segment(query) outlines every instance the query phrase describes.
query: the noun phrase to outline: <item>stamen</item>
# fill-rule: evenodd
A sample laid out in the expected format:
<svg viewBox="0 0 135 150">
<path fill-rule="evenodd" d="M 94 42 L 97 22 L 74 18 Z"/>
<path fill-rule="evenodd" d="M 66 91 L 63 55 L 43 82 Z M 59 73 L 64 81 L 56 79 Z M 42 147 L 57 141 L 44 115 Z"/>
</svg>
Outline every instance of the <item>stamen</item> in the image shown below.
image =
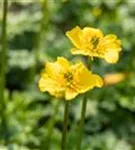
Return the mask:
<svg viewBox="0 0 135 150">
<path fill-rule="evenodd" d="M 99 42 L 99 37 L 94 36 L 94 37 L 91 38 L 90 42 L 93 46 L 93 48 L 94 50 L 97 46 Z"/>
<path fill-rule="evenodd" d="M 67 82 L 71 83 L 73 78 L 73 76 L 71 72 L 68 72 L 64 74 L 64 78 L 65 78 Z"/>
</svg>

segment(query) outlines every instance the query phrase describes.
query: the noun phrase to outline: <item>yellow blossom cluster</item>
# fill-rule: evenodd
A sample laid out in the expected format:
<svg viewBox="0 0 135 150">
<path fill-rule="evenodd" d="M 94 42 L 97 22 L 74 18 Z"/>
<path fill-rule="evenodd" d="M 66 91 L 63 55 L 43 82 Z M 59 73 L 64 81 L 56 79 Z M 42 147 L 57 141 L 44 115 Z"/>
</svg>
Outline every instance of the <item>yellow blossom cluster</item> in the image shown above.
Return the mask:
<svg viewBox="0 0 135 150">
<path fill-rule="evenodd" d="M 95 74 L 92 74 L 82 62 L 80 62 L 73 64 L 69 62 L 66 58 L 62 57 L 58 57 L 56 62 L 47 62 L 44 70 L 39 81 L 39 89 L 43 92 L 48 92 L 52 95 L 58 97 L 62 97 L 66 99 L 64 100 L 70 100 L 74 98 L 79 94 L 87 92 L 87 91 L 92 89 L 95 87 L 102 87 L 103 85 L 103 79 L 99 76 Z M 98 29 L 87 27 L 83 29 L 77 26 L 78 27 L 76 27 L 70 31 L 66 32 L 66 34 L 71 41 L 75 47 L 71 49 L 71 53 L 74 54 L 79 54 L 87 56 L 90 56 L 91 58 L 96 57 L 103 58 L 109 63 L 115 63 L 117 62 L 119 57 L 119 53 L 121 50 L 121 41 L 116 38 L 118 37 L 112 34 L 111 34 L 104 36 L 102 32 Z"/>
</svg>

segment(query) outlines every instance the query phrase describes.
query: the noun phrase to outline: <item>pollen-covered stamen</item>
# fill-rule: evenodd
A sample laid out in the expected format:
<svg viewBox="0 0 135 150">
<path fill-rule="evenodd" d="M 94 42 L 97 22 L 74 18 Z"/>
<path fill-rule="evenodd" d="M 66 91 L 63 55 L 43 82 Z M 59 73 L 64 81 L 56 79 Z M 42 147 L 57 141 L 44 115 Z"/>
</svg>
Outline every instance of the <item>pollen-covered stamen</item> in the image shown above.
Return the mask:
<svg viewBox="0 0 135 150">
<path fill-rule="evenodd" d="M 93 46 L 93 48 L 94 50 L 97 46 L 99 42 L 99 37 L 93 36 L 90 41 L 90 42 Z"/>
<path fill-rule="evenodd" d="M 67 86 L 70 86 L 72 83 L 73 78 L 73 74 L 70 72 L 68 72 L 64 74 L 64 77 L 66 81 Z"/>
<path fill-rule="evenodd" d="M 69 82 L 72 81 L 73 77 L 72 73 L 70 72 L 68 72 L 64 74 L 64 78 Z"/>
</svg>

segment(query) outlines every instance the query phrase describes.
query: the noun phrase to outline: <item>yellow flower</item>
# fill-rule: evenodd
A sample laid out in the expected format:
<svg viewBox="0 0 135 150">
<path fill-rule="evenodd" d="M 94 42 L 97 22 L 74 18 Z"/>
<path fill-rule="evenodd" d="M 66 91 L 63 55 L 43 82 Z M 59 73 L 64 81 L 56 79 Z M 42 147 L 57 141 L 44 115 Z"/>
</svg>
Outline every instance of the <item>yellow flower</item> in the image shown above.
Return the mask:
<svg viewBox="0 0 135 150">
<path fill-rule="evenodd" d="M 128 74 L 126 73 L 111 73 L 113 74 L 108 74 L 104 75 L 104 81 L 105 85 L 113 85 L 118 83 L 124 80 L 128 77 Z"/>
<path fill-rule="evenodd" d="M 41 77 L 38 84 L 39 88 L 42 92 L 48 92 L 52 95 L 58 97 L 63 97 L 67 100 L 70 100 L 77 96 L 78 94 L 83 93 L 84 93 L 89 90 L 94 88 L 95 87 L 100 87 L 103 85 L 103 81 L 101 77 L 97 75 L 91 73 L 85 66 L 82 62 L 81 62 L 74 64 L 70 64 L 68 60 L 63 57 L 58 57 L 56 62 L 52 63 L 53 62 L 47 62 L 45 67 L 45 71 L 41 74 Z"/>
<path fill-rule="evenodd" d="M 95 57 L 103 58 L 109 63 L 115 63 L 118 61 L 119 57 L 119 53 L 121 50 L 121 41 L 116 38 L 118 37 L 112 34 L 109 34 L 105 36 L 103 34 L 101 30 L 93 28 L 87 27 L 86 27 L 82 29 L 81 28 L 77 26 L 70 31 L 66 32 L 66 34 L 71 41 L 75 47 L 71 49 L 72 54 L 81 54 L 86 56 Z"/>
</svg>

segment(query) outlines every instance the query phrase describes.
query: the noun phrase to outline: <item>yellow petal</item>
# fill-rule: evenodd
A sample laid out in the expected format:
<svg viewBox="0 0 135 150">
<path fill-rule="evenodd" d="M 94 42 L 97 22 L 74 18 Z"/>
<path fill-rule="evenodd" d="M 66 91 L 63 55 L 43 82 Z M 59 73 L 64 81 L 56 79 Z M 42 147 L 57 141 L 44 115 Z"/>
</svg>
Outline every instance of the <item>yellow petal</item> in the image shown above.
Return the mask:
<svg viewBox="0 0 135 150">
<path fill-rule="evenodd" d="M 85 35 L 83 37 L 87 38 L 85 37 L 89 38 L 94 37 L 99 37 L 99 38 L 103 37 L 103 34 L 101 30 L 93 28 L 87 27 L 86 27 L 81 31 L 83 31 L 83 35 Z"/>
<path fill-rule="evenodd" d="M 96 86 L 100 88 L 102 87 L 104 83 L 103 84 L 103 79 L 98 75 L 93 74 L 92 76 L 93 80 L 97 81 L 96 82 Z"/>
<path fill-rule="evenodd" d="M 46 65 L 45 70 L 48 75 L 52 78 L 56 76 L 62 71 L 63 71 L 63 70 L 59 64 L 55 63 L 53 63 L 47 62 Z"/>
<path fill-rule="evenodd" d="M 98 55 L 100 54 L 96 53 L 94 53 L 90 51 L 82 49 L 72 48 L 71 51 L 72 54 L 75 55 L 82 55 L 91 57 L 93 60 L 93 57 L 98 57 L 103 58 L 103 54 Z"/>
<path fill-rule="evenodd" d="M 72 54 L 79 55 L 85 55 L 85 56 L 89 55 L 89 52 L 85 50 L 82 49 L 72 48 L 71 51 Z"/>
<path fill-rule="evenodd" d="M 119 57 L 119 53 L 117 51 L 113 50 L 107 50 L 109 51 L 105 53 L 105 57 L 104 57 L 107 62 L 110 63 L 116 63 L 118 61 Z"/>
<path fill-rule="evenodd" d="M 47 74 L 51 76 L 50 77 L 54 78 L 58 78 L 61 74 L 65 72 L 69 69 L 70 65 L 68 61 L 69 60 L 67 60 L 63 57 L 58 57 L 56 62 L 54 63 L 47 62 L 46 65 L 46 69 L 45 69 Z"/>
<path fill-rule="evenodd" d="M 101 77 L 97 75 L 92 75 L 88 78 L 87 83 L 83 84 L 79 84 L 81 85 L 80 88 L 80 93 L 83 93 L 94 88 L 95 87 L 99 87 L 100 89 L 103 85 L 103 81 Z"/>
<path fill-rule="evenodd" d="M 82 35 L 82 31 L 80 27 L 79 28 L 78 26 L 74 28 L 70 31 L 66 32 L 66 34 L 69 38 L 73 44 L 76 48 L 81 48 L 81 44 L 82 46 L 81 41 L 80 39 Z"/>
<path fill-rule="evenodd" d="M 95 87 L 101 87 L 103 85 L 103 81 L 101 77 L 97 75 L 94 75 L 81 63 L 74 65 L 73 69 L 74 73 L 74 78 L 76 85 L 77 90 L 76 88 L 76 90 L 80 92 L 78 93 L 83 93 Z"/>
<path fill-rule="evenodd" d="M 53 80 L 49 78 L 47 79 L 44 77 L 46 76 L 42 77 L 41 77 L 39 81 L 38 86 L 40 90 L 40 91 L 44 92 L 49 90 L 47 89 L 51 90 L 49 89 L 54 90 L 56 88 L 56 84 L 58 84 Z"/>
<path fill-rule="evenodd" d="M 65 92 L 65 99 L 67 100 L 71 100 L 77 96 L 78 94 L 75 90 L 68 88 L 67 88 Z"/>
<path fill-rule="evenodd" d="M 104 37 L 107 41 L 108 40 L 113 41 L 111 40 L 115 41 L 117 38 L 117 36 L 113 34 L 109 34 Z"/>
<path fill-rule="evenodd" d="M 57 97 L 61 97 L 63 93 L 64 88 L 63 90 L 63 88 L 59 86 L 58 82 L 56 82 L 56 81 L 51 79 L 47 77 L 47 74 L 45 79 L 45 76 L 40 78 L 38 85 L 39 88 L 41 92 L 48 92 L 52 95 Z"/>
<path fill-rule="evenodd" d="M 110 35 L 106 35 L 103 40 L 103 44 L 104 44 L 106 51 L 108 49 L 112 49 L 116 51 L 121 51 L 121 41 L 117 39 L 117 36 L 112 34 L 108 34 Z"/>
<path fill-rule="evenodd" d="M 70 66 L 70 64 L 68 60 L 63 57 L 58 57 L 57 59 L 57 63 L 66 70 L 68 70 Z"/>
</svg>

